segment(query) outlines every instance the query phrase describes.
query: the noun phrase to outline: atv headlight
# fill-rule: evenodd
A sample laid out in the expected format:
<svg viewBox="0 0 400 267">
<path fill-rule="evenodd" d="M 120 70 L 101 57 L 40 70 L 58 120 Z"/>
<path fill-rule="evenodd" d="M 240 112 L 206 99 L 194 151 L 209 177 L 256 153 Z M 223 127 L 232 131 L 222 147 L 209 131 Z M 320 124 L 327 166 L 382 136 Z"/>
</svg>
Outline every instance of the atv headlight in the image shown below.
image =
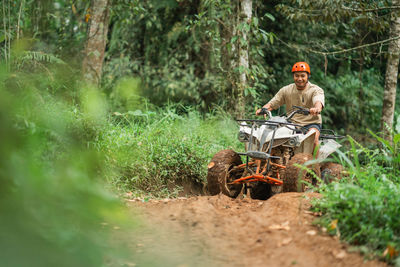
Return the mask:
<svg viewBox="0 0 400 267">
<path fill-rule="evenodd" d="M 238 137 L 239 141 L 243 142 L 247 142 L 249 141 L 249 137 L 248 134 L 247 134 L 244 132 L 240 131 L 238 135 Z"/>
<path fill-rule="evenodd" d="M 300 145 L 299 139 L 296 135 L 296 137 L 290 138 L 287 142 L 288 145 L 291 146 L 296 146 L 296 147 Z"/>
</svg>

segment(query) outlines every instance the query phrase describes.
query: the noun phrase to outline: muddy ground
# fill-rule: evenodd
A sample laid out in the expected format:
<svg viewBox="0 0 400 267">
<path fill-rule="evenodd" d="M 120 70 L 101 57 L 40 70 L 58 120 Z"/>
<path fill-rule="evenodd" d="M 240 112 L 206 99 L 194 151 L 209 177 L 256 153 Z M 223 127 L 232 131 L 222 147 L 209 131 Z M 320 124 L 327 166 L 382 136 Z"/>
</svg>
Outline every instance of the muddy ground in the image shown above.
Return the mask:
<svg viewBox="0 0 400 267">
<path fill-rule="evenodd" d="M 127 204 L 136 215 L 140 214 L 142 225 L 131 235 L 125 237 L 128 250 L 132 252 L 132 259 L 126 262 L 124 266 L 280 266 L 386 266 L 386 264 L 376 261 L 366 261 L 363 256 L 356 252 L 351 252 L 351 248 L 339 241 L 337 237 L 329 236 L 312 224 L 318 217 L 309 211 L 311 199 L 319 194 L 283 193 L 274 196 L 266 201 L 254 200 L 246 198 L 232 199 L 222 195 L 212 196 L 205 196 L 144 202 L 131 200 Z"/>
</svg>

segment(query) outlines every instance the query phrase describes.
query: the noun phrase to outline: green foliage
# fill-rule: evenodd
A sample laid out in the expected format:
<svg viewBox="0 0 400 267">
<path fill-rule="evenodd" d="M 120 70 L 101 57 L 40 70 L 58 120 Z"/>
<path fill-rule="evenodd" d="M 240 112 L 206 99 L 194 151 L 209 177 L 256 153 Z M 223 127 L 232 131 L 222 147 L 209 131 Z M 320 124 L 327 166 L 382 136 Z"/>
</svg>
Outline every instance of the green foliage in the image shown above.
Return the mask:
<svg viewBox="0 0 400 267">
<path fill-rule="evenodd" d="M 380 125 L 382 102 L 383 93 L 382 78 L 380 74 L 373 69 L 366 70 L 361 73 L 353 72 L 349 69 L 347 70 L 341 70 L 342 75 L 329 75 L 325 76 L 321 71 L 316 70 L 313 78 L 320 87 L 324 88 L 326 101 L 326 106 L 323 113 L 324 117 L 324 123 L 328 128 L 345 129 L 346 132 L 355 132 L 366 133 L 366 128 L 371 128 L 375 131 L 379 130 Z"/>
<path fill-rule="evenodd" d="M 54 64 L 60 64 L 65 66 L 63 67 L 66 67 L 66 63 L 57 57 L 51 54 L 43 53 L 45 52 L 29 51 L 25 51 L 23 54 L 16 58 L 14 63 L 16 69 L 20 69 L 25 68 L 35 69 L 40 68 L 39 63 L 42 66 L 47 63 Z"/>
<path fill-rule="evenodd" d="M 363 1 L 353 2 L 339 0 L 339 1 L 324 0 L 320 1 L 299 1 L 291 0 L 276 5 L 277 9 L 291 20 L 301 24 L 304 20 L 309 26 L 318 28 L 317 32 L 309 32 L 309 37 L 313 38 L 317 37 L 317 42 L 306 46 L 300 45 L 304 50 L 312 49 L 323 52 L 342 49 L 376 41 L 375 37 L 382 38 L 388 31 L 389 27 L 390 9 L 383 8 L 391 5 L 384 1 Z M 336 54 L 336 56 L 344 58 L 359 57 L 357 60 L 370 62 L 373 57 L 372 52 L 381 51 L 383 47 L 373 46 L 351 53 Z M 332 34 L 339 35 L 343 38 L 334 38 L 332 41 L 324 37 L 333 36 Z M 323 35 L 318 38 L 319 33 L 323 33 Z M 338 58 L 332 57 L 335 61 Z M 377 7 L 381 8 L 374 11 Z M 330 29 L 330 33 L 326 30 Z"/>
<path fill-rule="evenodd" d="M 95 127 L 99 124 L 95 117 L 83 115 L 65 102 L 58 100 L 40 86 L 47 83 L 46 77 L 36 77 L 36 82 L 45 79 L 46 83 L 37 83 L 26 78 L 20 80 L 13 75 L 2 71 L 0 77 L 0 137 L 2 141 L 0 148 L 0 212 L 2 216 L 0 239 L 1 261 L 3 266 L 103 266 L 107 263 L 118 261 L 121 255 L 117 248 L 116 242 L 112 245 L 109 239 L 111 233 L 105 225 L 120 225 L 126 222 L 123 208 L 117 199 L 105 189 L 107 186 L 102 178 L 102 156 L 92 149 L 88 149 L 86 134 L 88 128 L 85 124 Z M 15 83 L 15 87 L 5 87 L 11 78 Z"/>
<path fill-rule="evenodd" d="M 114 123 L 105 128 L 94 145 L 107 157 L 107 167 L 110 171 L 108 178 L 120 189 L 129 190 L 141 195 L 165 196 L 176 195 L 176 186 L 184 183 L 195 184 L 201 187 L 205 180 L 208 162 L 217 151 L 228 148 L 236 148 L 240 145 L 237 140 L 235 123 L 229 119 L 215 116 L 203 120 L 199 113 L 186 109 L 186 115 L 178 115 L 176 109 L 169 107 L 168 109 L 155 111 L 139 111 L 115 114 Z"/>
<path fill-rule="evenodd" d="M 326 57 L 314 51 L 327 52 L 362 45 L 387 38 L 389 26 L 390 9 L 381 9 L 375 12 L 367 12 L 366 9 L 381 8 L 390 4 L 383 1 L 348 2 L 344 1 L 253 1 L 253 19 L 248 22 L 242 21 L 238 1 L 226 0 L 210 1 L 206 0 L 166 1 L 135 1 L 118 0 L 112 2 L 109 35 L 103 72 L 102 86 L 105 92 L 112 100 L 111 106 L 121 112 L 145 108 L 141 106 L 126 108 L 127 102 L 143 102 L 145 98 L 159 107 L 171 102 L 195 106 L 205 113 L 218 106 L 228 110 L 235 110 L 239 93 L 235 87 L 239 73 L 246 73 L 249 84 L 243 91 L 247 101 L 247 112 L 253 112 L 255 106 L 263 105 L 283 86 L 293 82 L 290 71 L 291 65 L 298 60 L 308 61 L 312 69 L 312 81 L 326 90 L 327 99 L 324 122 L 330 127 L 353 131 L 352 125 L 363 124 L 357 129 L 364 129 L 368 121 L 374 131 L 379 127 L 379 113 L 386 61 L 387 43 Z M 32 72 L 47 71 L 49 83 L 53 87 L 46 90 L 61 92 L 72 98 L 79 94 L 70 76 L 74 70 L 63 63 L 81 65 L 81 57 L 87 28 L 86 15 L 90 14 L 88 1 L 73 2 L 61 0 L 52 1 L 25 0 L 17 2 L 6 0 L 4 10 L 6 15 L 0 22 L 0 58 L 10 60 L 6 56 L 10 51 L 9 43 L 13 44 L 26 40 L 31 44 L 24 49 L 29 51 L 16 55 L 13 45 L 10 62 L 16 62 L 16 68 Z M 116 89 L 119 83 L 131 78 L 137 80 L 136 100 L 122 99 Z M 249 69 L 237 67 L 239 47 L 249 49 Z M 53 73 L 48 70 L 48 65 L 59 62 L 59 75 L 52 77 Z M 249 44 L 242 38 L 245 32 L 248 36 Z M 400 105 L 396 105 L 396 111 L 399 112 Z M 56 87 L 53 81 L 60 82 Z M 63 71 L 68 74 L 62 78 Z"/>
<path fill-rule="evenodd" d="M 115 256 L 108 246 L 105 230 L 101 228 L 101 222 L 119 223 L 112 219 L 121 217 L 121 208 L 113 196 L 105 190 L 104 176 L 119 189 L 132 191 L 138 195 L 169 196 L 178 194 L 177 186 L 187 181 L 201 185 L 206 176 L 206 166 L 213 154 L 221 149 L 238 148 L 235 123 L 222 115 L 201 115 L 194 110 L 209 112 L 212 108 L 231 112 L 237 104 L 238 92 L 236 86 L 238 74 L 245 73 L 250 82 L 243 92 L 249 102 L 247 109 L 252 112 L 256 105 L 264 104 L 283 86 L 293 81 L 290 70 L 293 63 L 302 60 L 308 61 L 312 69 L 312 80 L 326 91 L 325 125 L 343 131 L 364 133 L 367 128 L 377 131 L 379 125 L 387 45 L 374 46 L 336 55 L 323 56 L 320 52 L 339 50 L 385 39 L 389 33 L 389 9 L 368 12 L 364 10 L 388 5 L 386 1 L 253 1 L 253 19 L 244 23 L 239 10 L 240 1 L 226 0 L 120 0 L 112 1 L 109 33 L 101 90 L 79 85 L 74 64 L 80 65 L 87 26 L 86 18 L 90 1 L 8 0 L 2 2 L 0 26 L 0 57 L 10 72 L 0 71 L 0 183 L 0 210 L 2 214 L 0 240 L 1 260 L 7 266 L 30 265 L 100 266 Z M 350 175 L 340 182 L 321 187 L 325 196 L 316 207 L 325 213 L 322 222 L 325 226 L 338 219 L 338 228 L 332 229 L 350 242 L 377 250 L 380 256 L 389 245 L 400 251 L 399 227 L 394 216 L 398 214 L 400 165 L 399 105 L 396 105 L 397 126 L 393 133 L 393 144 L 370 132 L 381 144 L 381 149 L 364 147 L 351 139 L 351 152 L 340 156 Z M 237 67 L 239 48 L 249 48 L 250 68 Z M 160 109 L 170 103 L 183 103 L 188 109 L 178 105 Z M 246 32 L 249 42 L 242 37 Z"/>
<path fill-rule="evenodd" d="M 118 110 L 120 112 L 125 112 L 143 108 L 147 100 L 146 98 L 142 97 L 141 82 L 139 78 L 122 78 L 113 86 L 112 91 L 109 95 L 110 102 L 114 110 Z"/>
<path fill-rule="evenodd" d="M 400 132 L 393 133 L 395 141 L 391 144 L 371 132 L 384 146 L 380 149 L 368 149 L 362 146 L 349 137 L 351 149 L 347 155 L 341 153 L 342 162 L 346 165 L 349 173 L 348 177 L 344 178 L 339 182 L 327 185 L 322 192 L 324 197 L 315 203 L 315 208 L 325 213 L 319 223 L 326 227 L 332 234 L 337 234 L 345 240 L 351 243 L 368 249 L 368 253 L 372 253 L 391 262 L 395 260 L 396 254 L 400 249 L 400 227 L 397 216 L 400 211 L 398 204 L 400 200 L 400 170 L 399 166 L 400 158 Z M 394 251 L 394 253 L 383 252 L 388 249 Z M 363 164 L 359 161 L 363 157 Z"/>
<path fill-rule="evenodd" d="M 43 52 L 49 55 L 67 56 L 71 59 L 71 55 L 76 55 L 78 59 L 86 36 L 86 26 L 85 17 L 89 3 L 89 1 L 76 1 L 74 2 L 62 0 L 53 1 L 45 0 L 24 0 L 18 1 L 6 0 L 2 2 L 1 10 L 2 18 L 0 21 L 0 37 L 1 43 L 5 43 L 0 51 L 0 55 L 3 59 L 11 52 L 8 47 L 8 43 L 15 43 L 18 39 L 29 38 L 34 45 L 32 52 L 41 53 Z"/>
<path fill-rule="evenodd" d="M 157 1 L 134 1 L 128 4 L 123 1 L 113 7 L 114 13 L 110 43 L 110 48 L 107 54 L 106 74 L 102 84 L 109 84 L 121 77 L 121 73 L 131 73 L 135 76 L 141 77 L 144 90 L 144 95 L 157 105 L 162 105 L 169 101 L 183 103 L 187 105 L 195 105 L 203 110 L 208 111 L 210 107 L 217 105 L 231 108 L 235 107 L 238 93 L 234 88 L 239 73 L 246 72 L 250 84 L 244 91 L 246 96 L 250 99 L 258 96 L 258 91 L 265 89 L 265 80 L 271 78 L 269 74 L 270 68 L 261 62 L 265 53 L 262 44 L 273 42 L 274 38 L 273 34 L 259 27 L 260 21 L 274 19 L 271 14 L 258 18 L 256 13 L 250 23 L 238 23 L 239 14 L 237 1 L 219 0 L 217 1 L 169 1 L 161 4 Z M 250 48 L 251 67 L 247 69 L 236 67 L 238 60 L 237 50 L 239 46 Z M 245 32 L 251 41 L 249 47 L 241 35 Z"/>
</svg>

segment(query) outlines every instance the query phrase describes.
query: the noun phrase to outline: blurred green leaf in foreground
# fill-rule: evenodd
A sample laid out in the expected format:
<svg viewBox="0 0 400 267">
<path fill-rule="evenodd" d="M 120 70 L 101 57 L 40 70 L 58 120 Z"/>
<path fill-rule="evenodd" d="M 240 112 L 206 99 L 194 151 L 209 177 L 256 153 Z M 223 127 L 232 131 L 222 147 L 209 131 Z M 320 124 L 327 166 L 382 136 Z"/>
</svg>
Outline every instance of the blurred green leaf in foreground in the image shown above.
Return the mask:
<svg viewBox="0 0 400 267">
<path fill-rule="evenodd" d="M 106 266 L 115 260 L 117 249 L 112 249 L 108 240 L 107 225 L 116 225 L 124 221 L 122 205 L 112 194 L 105 190 L 105 186 L 101 180 L 101 159 L 99 155 L 86 147 L 84 140 L 89 127 L 95 128 L 97 121 L 90 116 L 80 115 L 62 101 L 47 93 L 39 73 L 35 80 L 24 77 L 22 73 L 11 74 L 0 67 L 0 239 L 0 266 Z M 98 106 L 86 102 L 85 105 L 92 108 Z M 90 109 L 89 115 L 96 113 Z"/>
</svg>

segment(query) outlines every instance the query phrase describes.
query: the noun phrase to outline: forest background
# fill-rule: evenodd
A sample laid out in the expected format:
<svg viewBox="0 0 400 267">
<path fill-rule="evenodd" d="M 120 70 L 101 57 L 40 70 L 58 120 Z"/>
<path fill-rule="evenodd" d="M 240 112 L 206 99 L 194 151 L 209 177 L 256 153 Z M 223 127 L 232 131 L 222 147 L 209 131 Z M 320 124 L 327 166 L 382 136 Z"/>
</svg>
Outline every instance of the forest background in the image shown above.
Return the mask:
<svg viewBox="0 0 400 267">
<path fill-rule="evenodd" d="M 1 84 L 0 111 L 1 145 L 1 211 L 9 216 L 0 225 L 12 230 L 2 234 L 14 241 L 13 245 L 0 243 L 9 266 L 33 260 L 37 265 L 52 264 L 59 258 L 65 259 L 65 266 L 99 266 L 99 261 L 108 259 L 97 231 L 106 232 L 99 226 L 93 227 L 100 220 L 122 222 L 124 217 L 114 193 L 143 197 L 176 197 L 182 189 L 182 180 L 190 180 L 201 186 L 205 180 L 207 163 L 216 151 L 226 148 L 241 149 L 236 137 L 235 118 L 252 116 L 257 108 L 264 104 L 283 86 L 292 82 L 291 66 L 298 61 L 307 61 L 311 67 L 311 81 L 325 90 L 326 106 L 323 112 L 324 128 L 334 129 L 340 134 L 353 136 L 347 144 L 351 151 L 340 159 L 349 168 L 352 190 L 340 183 L 334 190 L 327 188 L 327 202 L 320 208 L 327 213 L 326 224 L 339 217 L 350 241 L 367 245 L 368 249 L 375 249 L 393 263 L 400 249 L 399 228 L 389 215 L 382 227 L 381 214 L 399 214 L 382 206 L 369 212 L 373 220 L 350 205 L 337 207 L 331 204 L 346 196 L 365 196 L 345 202 L 369 206 L 369 202 L 398 196 L 400 125 L 400 95 L 396 95 L 400 46 L 400 1 L 352 1 L 330 0 L 319 1 L 201 0 L 99 0 L 85 1 L 63 0 L 1 0 L 0 36 Z M 27 257 L 17 257 L 13 253 L 28 234 L 34 242 L 25 244 Z M 52 251 L 52 257 L 37 258 L 35 251 Z M 368 227 L 360 227 L 353 219 L 357 214 Z M 41 230 L 48 223 L 54 231 L 45 233 Z M 366 196 L 375 191 L 376 198 Z M 348 207 L 350 214 L 343 215 Z"/>
</svg>

